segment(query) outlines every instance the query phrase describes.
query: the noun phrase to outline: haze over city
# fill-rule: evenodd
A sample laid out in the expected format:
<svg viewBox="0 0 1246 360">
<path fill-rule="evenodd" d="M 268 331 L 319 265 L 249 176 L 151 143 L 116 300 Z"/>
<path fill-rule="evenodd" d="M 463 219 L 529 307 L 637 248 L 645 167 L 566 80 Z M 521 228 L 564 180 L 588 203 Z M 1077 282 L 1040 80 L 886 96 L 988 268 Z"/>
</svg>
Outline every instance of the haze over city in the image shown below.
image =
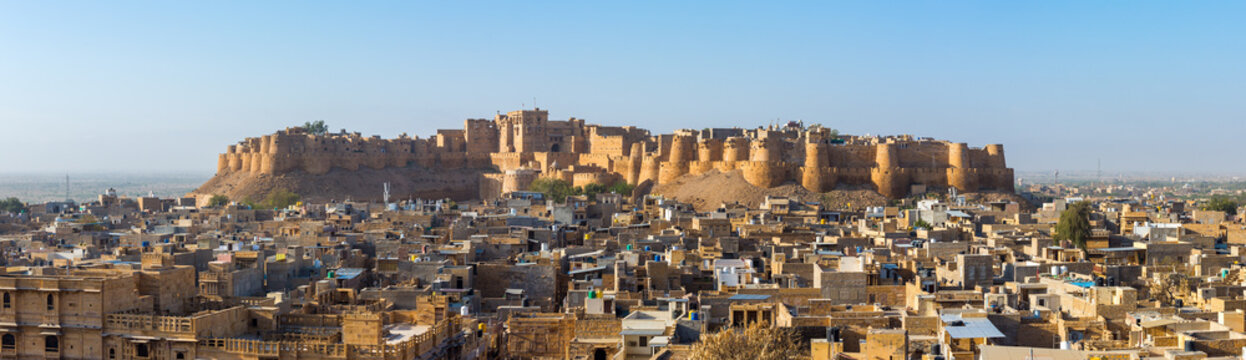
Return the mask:
<svg viewBox="0 0 1246 360">
<path fill-rule="evenodd" d="M 167 2 L 0 2 L 0 120 L 15 151 L 0 153 L 1 172 L 212 172 L 218 154 L 240 138 L 323 119 L 333 128 L 392 137 L 405 133 L 427 137 L 440 128 L 456 128 L 467 118 L 489 118 L 499 111 L 537 107 L 550 110 L 552 119 L 583 118 L 597 124 L 638 126 L 663 133 L 677 129 L 734 126 L 748 128 L 796 120 L 824 124 L 847 134 L 913 134 L 974 144 L 1006 143 L 1010 166 L 1022 171 L 1095 170 L 1099 160 L 1105 172 L 1171 172 L 1241 174 L 1241 168 L 1223 160 L 1242 150 L 1237 141 L 1246 129 L 1246 102 L 1239 101 L 1246 86 L 1246 55 L 1242 3 L 1101 3 L 1069 2 L 801 3 L 773 4 L 734 2 L 639 3 L 378 3 L 278 2 L 173 3 Z"/>
</svg>

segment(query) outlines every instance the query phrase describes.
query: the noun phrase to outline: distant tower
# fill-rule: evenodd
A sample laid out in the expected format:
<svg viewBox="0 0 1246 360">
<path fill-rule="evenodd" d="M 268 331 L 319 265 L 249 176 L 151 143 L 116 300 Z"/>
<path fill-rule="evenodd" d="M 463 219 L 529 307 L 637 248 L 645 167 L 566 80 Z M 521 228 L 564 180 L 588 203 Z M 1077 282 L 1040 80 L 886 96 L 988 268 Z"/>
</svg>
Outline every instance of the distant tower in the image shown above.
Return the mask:
<svg viewBox="0 0 1246 360">
<path fill-rule="evenodd" d="M 1101 158 L 1098 158 L 1097 161 L 1096 183 L 1096 185 L 1100 185 L 1101 183 L 1102 170 L 1101 167 Z"/>
<path fill-rule="evenodd" d="M 70 185 L 69 176 L 70 175 L 66 174 L 65 181 L 65 201 L 68 202 L 70 201 Z"/>
</svg>

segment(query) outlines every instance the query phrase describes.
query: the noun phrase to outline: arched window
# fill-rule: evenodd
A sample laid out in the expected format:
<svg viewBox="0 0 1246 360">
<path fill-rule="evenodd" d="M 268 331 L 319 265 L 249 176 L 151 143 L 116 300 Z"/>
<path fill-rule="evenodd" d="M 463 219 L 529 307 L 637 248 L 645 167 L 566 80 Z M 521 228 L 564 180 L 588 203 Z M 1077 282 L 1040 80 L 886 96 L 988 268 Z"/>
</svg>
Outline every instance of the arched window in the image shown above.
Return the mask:
<svg viewBox="0 0 1246 360">
<path fill-rule="evenodd" d="M 55 310 L 55 304 L 54 297 L 52 294 L 48 294 L 50 295 L 47 295 L 47 302 L 46 300 L 47 306 L 47 310 L 50 311 Z"/>
<path fill-rule="evenodd" d="M 58 352 L 59 350 L 58 337 L 50 335 L 45 337 L 45 352 Z"/>
<path fill-rule="evenodd" d="M 177 352 L 175 358 L 176 359 L 181 360 L 185 359 L 185 354 L 182 352 Z"/>
<path fill-rule="evenodd" d="M 116 352 L 114 348 L 110 348 L 109 351 L 109 359 L 115 359 L 116 357 Z"/>
<path fill-rule="evenodd" d="M 4 334 L 0 339 L 0 349 L 7 350 L 16 350 L 16 340 L 14 334 Z"/>
<path fill-rule="evenodd" d="M 11 308 L 11 297 L 9 293 L 5 292 L 2 297 L 3 307 L 4 308 L 6 309 Z"/>
</svg>

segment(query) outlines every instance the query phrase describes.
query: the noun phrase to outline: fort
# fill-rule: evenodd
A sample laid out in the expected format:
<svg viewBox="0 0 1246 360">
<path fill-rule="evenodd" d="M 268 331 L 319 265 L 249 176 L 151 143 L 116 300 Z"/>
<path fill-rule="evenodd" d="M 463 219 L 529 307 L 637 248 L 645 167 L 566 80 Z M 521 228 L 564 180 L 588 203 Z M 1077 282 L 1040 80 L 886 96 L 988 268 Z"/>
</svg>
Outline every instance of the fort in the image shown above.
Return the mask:
<svg viewBox="0 0 1246 360">
<path fill-rule="evenodd" d="M 688 129 L 657 135 L 633 126 L 616 127 L 587 124 L 583 119 L 549 120 L 549 112 L 538 108 L 495 115 L 494 119 L 467 119 L 462 129 L 439 130 L 429 138 L 410 137 L 404 134 L 392 139 L 342 132 L 315 135 L 296 127 L 241 141 L 219 156 L 217 174 L 279 175 L 292 173 L 325 174 L 337 168 L 346 171 L 411 167 L 435 169 L 481 169 L 477 179 L 463 179 L 465 184 L 473 184 L 480 198 L 492 198 L 511 191 L 522 190 L 538 177 L 562 179 L 576 185 L 617 182 L 667 184 L 687 174 L 739 171 L 751 185 L 768 188 L 793 181 L 816 193 L 843 187 L 867 187 L 893 199 L 909 195 L 916 185 L 931 188 L 955 188 L 962 192 L 996 191 L 1013 192 L 1013 170 L 1007 167 L 1002 145 L 995 144 L 973 149 L 966 144 L 911 136 L 846 136 L 826 127 L 795 122 L 752 129 L 730 128 Z"/>
</svg>

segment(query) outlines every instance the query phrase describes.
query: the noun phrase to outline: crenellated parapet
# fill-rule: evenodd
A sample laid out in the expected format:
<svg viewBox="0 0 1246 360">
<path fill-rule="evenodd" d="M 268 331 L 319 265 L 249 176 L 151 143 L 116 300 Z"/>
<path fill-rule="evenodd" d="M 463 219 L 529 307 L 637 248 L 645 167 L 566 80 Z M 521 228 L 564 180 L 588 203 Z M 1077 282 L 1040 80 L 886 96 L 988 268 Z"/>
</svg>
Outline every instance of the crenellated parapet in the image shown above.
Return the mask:
<svg viewBox="0 0 1246 360">
<path fill-rule="evenodd" d="M 402 137 L 391 139 L 383 139 L 379 137 L 362 137 L 357 134 L 337 133 L 321 135 L 313 135 L 296 128 L 291 128 L 269 135 L 246 139 L 236 145 L 232 145 L 218 158 L 218 173 L 244 172 L 260 175 L 273 175 L 299 171 L 315 174 L 323 174 L 334 168 L 353 170 L 362 168 L 381 169 L 389 167 L 401 167 L 416 163 L 434 165 L 454 149 L 433 148 L 425 139 Z"/>
<path fill-rule="evenodd" d="M 745 180 L 751 184 L 760 187 L 768 188 L 777 186 L 782 184 L 788 180 L 786 168 L 784 164 L 768 161 L 749 161 L 740 163 L 739 167 Z"/>
<path fill-rule="evenodd" d="M 684 135 L 675 135 L 671 141 L 669 155 L 666 160 L 659 165 L 659 169 L 658 184 L 664 184 L 673 182 L 678 178 L 689 173 L 691 164 L 694 160 L 697 154 L 696 149 L 696 141 L 692 136 Z"/>
<path fill-rule="evenodd" d="M 793 182 L 815 192 L 826 192 L 841 186 L 868 186 L 891 198 L 908 195 L 913 184 L 936 188 L 950 187 L 965 191 L 1013 191 L 1013 171 L 1007 168 L 1003 145 L 993 144 L 974 149 L 965 144 L 906 136 L 868 137 L 840 135 L 825 127 L 794 124 L 753 129 L 728 129 L 681 130 L 665 135 L 652 135 L 646 130 L 633 127 L 614 127 L 586 124 L 583 119 L 550 120 L 548 111 L 537 109 L 507 112 L 490 119 L 465 119 L 462 129 L 439 130 L 429 138 L 401 136 L 389 139 L 344 132 L 312 135 L 300 128 L 289 128 L 267 135 L 245 139 L 228 147 L 217 159 L 217 174 L 277 175 L 293 172 L 321 174 L 336 170 L 348 171 L 416 166 L 437 169 L 494 169 L 492 179 L 500 189 L 520 189 L 537 176 L 559 178 L 578 184 L 609 181 L 671 183 L 686 175 L 739 171 L 747 182 L 760 187 L 772 187 Z"/>
</svg>

